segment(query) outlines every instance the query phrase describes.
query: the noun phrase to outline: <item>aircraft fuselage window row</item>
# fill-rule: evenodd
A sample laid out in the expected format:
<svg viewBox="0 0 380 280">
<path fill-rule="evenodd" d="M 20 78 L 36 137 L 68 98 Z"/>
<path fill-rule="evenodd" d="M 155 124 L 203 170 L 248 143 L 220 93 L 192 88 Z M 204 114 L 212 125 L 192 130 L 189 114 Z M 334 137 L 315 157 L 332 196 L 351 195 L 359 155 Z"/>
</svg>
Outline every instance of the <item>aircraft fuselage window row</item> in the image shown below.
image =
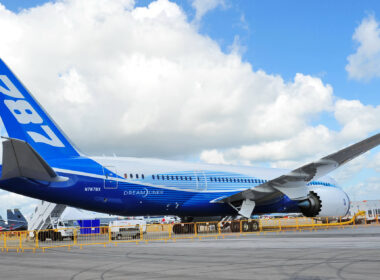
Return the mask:
<svg viewBox="0 0 380 280">
<path fill-rule="evenodd" d="M 209 181 L 211 182 L 232 183 L 245 183 L 262 184 L 268 182 L 268 180 L 258 179 L 235 178 L 227 177 L 209 177 Z M 152 179 L 155 180 L 187 181 L 192 181 L 194 177 L 190 176 L 167 175 L 151 175 Z M 129 176 L 130 179 L 145 179 L 145 178 L 144 174 L 134 174 L 130 173 Z M 333 186 L 333 185 L 329 183 L 313 181 L 313 182 L 308 183 L 308 185 L 314 185 Z M 201 177 L 197 176 L 199 177 L 195 177 L 195 180 L 200 181 L 205 179 L 208 180 L 205 178 Z M 126 172 L 124 175 L 124 179 L 128 179 L 128 175 Z"/>
<path fill-rule="evenodd" d="M 330 186 L 334 186 L 332 184 L 323 182 L 315 181 L 308 183 L 308 185 L 317 185 Z"/>
<path fill-rule="evenodd" d="M 142 173 L 140 178 L 139 174 L 135 174 L 135 175 L 131 173 L 130 175 L 129 173 L 129 178 L 131 179 L 135 179 L 133 178 L 137 179 L 142 178 L 140 179 L 145 179 L 144 173 L 143 175 Z M 128 175 L 126 172 L 124 175 L 125 180 L 126 179 L 128 179 Z"/>
<path fill-rule="evenodd" d="M 234 178 L 226 177 L 210 177 L 208 178 L 210 182 L 215 182 L 220 183 L 218 182 L 227 183 L 252 183 L 256 184 L 257 183 L 261 184 L 267 182 L 268 182 L 268 180 L 256 179 Z M 169 175 L 168 175 L 153 175 L 151 176 L 153 180 L 184 181 L 191 181 L 195 180 L 199 181 L 207 179 L 203 177 L 199 177 L 199 176 L 193 178 L 192 176 Z M 129 176 L 130 179 L 145 179 L 145 178 L 144 174 L 138 175 L 140 174 L 135 174 L 135 175 L 131 173 Z M 126 172 L 124 175 L 124 179 L 128 179 L 128 175 Z"/>
<path fill-rule="evenodd" d="M 168 175 L 152 175 L 152 179 L 155 180 L 175 180 L 179 181 L 180 180 L 191 181 L 194 179 L 190 176 L 186 176 Z M 198 182 L 200 180 L 199 177 L 197 178 Z"/>
</svg>

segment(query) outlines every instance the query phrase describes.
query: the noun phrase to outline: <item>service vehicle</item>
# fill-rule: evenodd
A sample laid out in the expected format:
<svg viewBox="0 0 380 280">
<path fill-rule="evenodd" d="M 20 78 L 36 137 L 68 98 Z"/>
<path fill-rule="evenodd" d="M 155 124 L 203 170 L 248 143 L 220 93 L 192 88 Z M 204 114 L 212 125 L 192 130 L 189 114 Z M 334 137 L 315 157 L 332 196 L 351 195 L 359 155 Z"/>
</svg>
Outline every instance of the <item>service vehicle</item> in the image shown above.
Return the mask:
<svg viewBox="0 0 380 280">
<path fill-rule="evenodd" d="M 39 241 L 46 241 L 46 239 L 50 239 L 53 241 L 62 241 L 66 239 L 74 240 L 75 237 L 78 233 L 77 227 L 72 224 L 59 220 L 55 220 L 57 221 L 53 221 L 49 224 L 45 230 L 38 231 L 38 237 Z"/>
<path fill-rule="evenodd" d="M 109 224 L 111 236 L 112 241 L 113 240 L 132 239 L 138 239 L 142 236 L 140 235 L 146 233 L 147 226 L 146 225 L 146 221 L 142 220 L 114 220 L 116 221 L 111 221 Z"/>
</svg>

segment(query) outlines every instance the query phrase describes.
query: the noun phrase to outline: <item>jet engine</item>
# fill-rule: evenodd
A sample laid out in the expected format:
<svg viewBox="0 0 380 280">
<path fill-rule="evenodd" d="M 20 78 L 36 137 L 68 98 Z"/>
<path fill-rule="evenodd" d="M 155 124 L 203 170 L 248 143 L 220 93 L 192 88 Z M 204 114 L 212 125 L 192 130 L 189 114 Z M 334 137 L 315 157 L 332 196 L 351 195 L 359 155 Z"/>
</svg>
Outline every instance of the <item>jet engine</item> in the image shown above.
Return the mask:
<svg viewBox="0 0 380 280">
<path fill-rule="evenodd" d="M 344 216 L 348 213 L 350 206 L 350 201 L 346 193 L 342 190 L 338 188 L 334 187 L 314 187 L 309 189 L 310 191 L 308 199 L 299 202 L 298 206 L 303 215 L 309 217 L 323 217 Z"/>
</svg>

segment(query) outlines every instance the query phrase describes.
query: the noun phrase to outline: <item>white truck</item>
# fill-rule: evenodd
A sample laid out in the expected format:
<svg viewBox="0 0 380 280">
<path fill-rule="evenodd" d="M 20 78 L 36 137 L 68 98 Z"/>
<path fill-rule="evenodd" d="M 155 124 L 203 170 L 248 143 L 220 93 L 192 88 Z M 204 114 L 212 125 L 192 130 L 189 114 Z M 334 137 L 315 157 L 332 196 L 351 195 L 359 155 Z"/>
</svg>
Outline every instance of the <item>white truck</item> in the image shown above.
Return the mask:
<svg viewBox="0 0 380 280">
<path fill-rule="evenodd" d="M 116 221 L 111 221 L 109 224 L 111 236 L 112 241 L 113 240 L 118 239 L 116 240 L 129 239 L 139 239 L 141 236 L 141 234 L 145 234 L 147 229 L 146 221 L 142 220 L 114 220 Z"/>
<path fill-rule="evenodd" d="M 46 239 L 50 239 L 53 241 L 62 241 L 66 238 L 73 240 L 74 240 L 74 236 L 79 231 L 74 230 L 78 227 L 73 224 L 69 224 L 60 220 L 55 220 L 57 221 L 53 221 L 47 226 L 46 230 L 39 231 L 38 233 L 38 237 L 39 241 L 45 241 Z"/>
</svg>

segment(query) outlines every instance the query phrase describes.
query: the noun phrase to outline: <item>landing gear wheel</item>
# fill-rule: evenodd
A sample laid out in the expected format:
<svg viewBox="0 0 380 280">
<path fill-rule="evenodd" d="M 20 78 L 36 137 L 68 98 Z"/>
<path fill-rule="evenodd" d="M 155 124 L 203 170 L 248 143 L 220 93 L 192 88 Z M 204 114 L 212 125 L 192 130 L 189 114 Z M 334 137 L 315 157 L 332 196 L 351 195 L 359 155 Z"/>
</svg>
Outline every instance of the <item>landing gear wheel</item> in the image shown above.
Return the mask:
<svg viewBox="0 0 380 280">
<path fill-rule="evenodd" d="M 182 233 L 181 230 L 181 224 L 175 224 L 174 226 L 173 224 L 173 229 L 172 229 L 174 234 L 178 234 Z"/>
<path fill-rule="evenodd" d="M 246 221 L 242 221 L 242 232 L 251 232 L 252 230 L 252 224 L 250 222 Z"/>
<path fill-rule="evenodd" d="M 184 227 L 184 233 L 194 233 L 194 224 L 185 224 Z"/>
<path fill-rule="evenodd" d="M 251 224 L 251 231 L 258 231 L 259 229 L 259 225 L 257 221 L 252 221 Z"/>
<path fill-rule="evenodd" d="M 240 232 L 240 221 L 233 221 L 232 223 L 231 221 L 231 225 L 230 227 L 232 232 Z"/>
</svg>

